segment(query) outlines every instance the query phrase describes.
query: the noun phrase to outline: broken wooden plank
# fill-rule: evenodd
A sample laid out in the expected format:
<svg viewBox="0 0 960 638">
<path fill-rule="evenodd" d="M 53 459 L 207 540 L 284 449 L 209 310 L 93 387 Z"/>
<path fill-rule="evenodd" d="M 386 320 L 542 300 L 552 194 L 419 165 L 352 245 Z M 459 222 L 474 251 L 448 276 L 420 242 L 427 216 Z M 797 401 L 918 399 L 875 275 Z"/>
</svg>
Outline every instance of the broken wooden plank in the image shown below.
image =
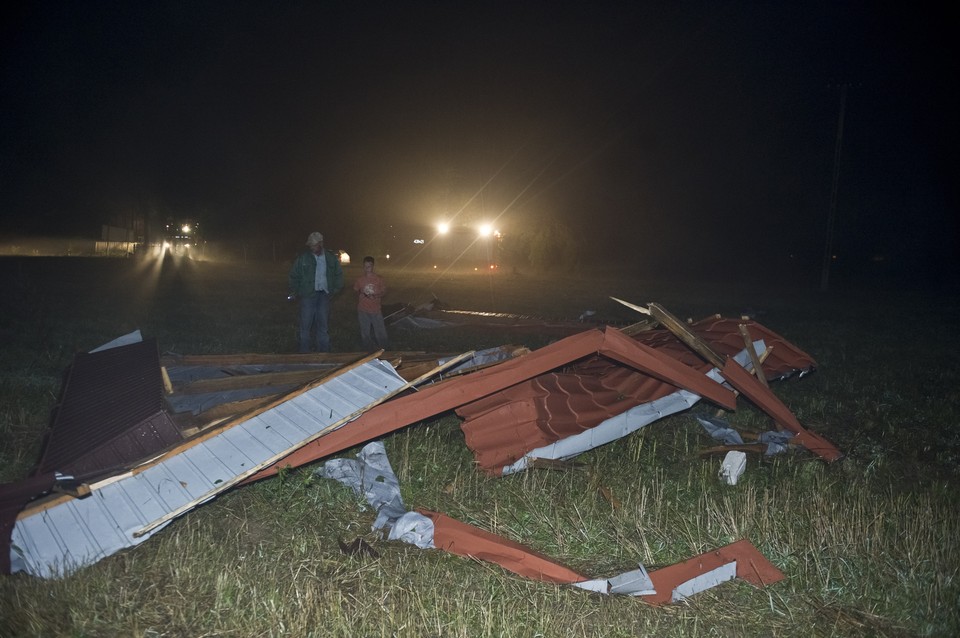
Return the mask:
<svg viewBox="0 0 960 638">
<path fill-rule="evenodd" d="M 247 374 L 225 377 L 200 379 L 180 385 L 174 387 L 174 392 L 182 394 L 202 394 L 254 388 L 264 388 L 304 384 L 327 376 L 338 368 L 334 368 L 271 372 L 255 374 Z"/>
<path fill-rule="evenodd" d="M 186 438 L 192 436 L 227 419 L 236 417 L 256 409 L 268 402 L 275 400 L 280 393 L 277 394 L 225 403 L 215 406 L 196 415 L 189 412 L 174 414 L 172 418 Z"/>
<path fill-rule="evenodd" d="M 659 322 L 652 320 L 644 320 L 631 324 L 620 329 L 622 333 L 628 336 L 633 336 L 640 333 L 652 330 L 659 326 Z"/>
<path fill-rule="evenodd" d="M 748 329 L 745 324 L 740 323 L 737 328 L 744 340 L 745 348 L 753 365 L 753 371 L 756 377 L 765 387 L 769 388 L 769 384 L 763 371 L 761 362 L 756 350 Z"/>
<path fill-rule="evenodd" d="M 168 354 L 161 357 L 161 364 L 168 367 L 181 366 L 220 366 L 225 367 L 243 365 L 269 365 L 320 364 L 343 365 L 354 362 L 368 353 L 353 352 L 351 353 L 314 353 L 292 354 L 263 354 L 259 353 L 229 354 L 189 355 Z M 434 354 L 423 351 L 392 351 L 383 353 L 383 359 L 396 358 L 435 358 L 439 356 L 452 356 L 459 353 Z"/>
<path fill-rule="evenodd" d="M 679 339 L 708 362 L 721 369 L 724 365 L 726 359 L 714 350 L 707 342 L 693 332 L 681 321 L 664 308 L 658 304 L 652 302 L 647 305 L 651 315 Z"/>
</svg>

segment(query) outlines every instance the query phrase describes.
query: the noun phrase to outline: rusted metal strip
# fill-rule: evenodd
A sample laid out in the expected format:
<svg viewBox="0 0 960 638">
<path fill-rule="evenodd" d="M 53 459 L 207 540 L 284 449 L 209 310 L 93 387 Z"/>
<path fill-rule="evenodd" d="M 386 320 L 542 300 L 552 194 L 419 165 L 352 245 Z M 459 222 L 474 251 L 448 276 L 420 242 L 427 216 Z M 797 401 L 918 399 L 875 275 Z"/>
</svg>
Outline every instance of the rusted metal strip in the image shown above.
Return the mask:
<svg viewBox="0 0 960 638">
<path fill-rule="evenodd" d="M 797 442 L 827 461 L 834 461 L 843 457 L 842 453 L 831 443 L 822 437 L 804 428 L 793 414 L 770 389 L 765 387 L 733 359 L 729 359 L 721 371 L 722 376 L 735 388 L 787 430 L 795 433 Z"/>
<path fill-rule="evenodd" d="M 758 587 L 763 587 L 785 579 L 785 575 L 767 559 L 748 540 L 742 539 L 731 544 L 667 567 L 650 572 L 649 577 L 653 582 L 657 593 L 640 597 L 647 602 L 656 605 L 671 603 L 673 593 L 680 585 L 729 563 L 736 562 L 736 576 Z"/>
<path fill-rule="evenodd" d="M 573 570 L 528 547 L 439 513 L 426 510 L 416 510 L 434 522 L 434 545 L 439 549 L 458 555 L 492 562 L 518 575 L 540 581 L 563 584 L 585 581 L 587 578 Z"/>
</svg>

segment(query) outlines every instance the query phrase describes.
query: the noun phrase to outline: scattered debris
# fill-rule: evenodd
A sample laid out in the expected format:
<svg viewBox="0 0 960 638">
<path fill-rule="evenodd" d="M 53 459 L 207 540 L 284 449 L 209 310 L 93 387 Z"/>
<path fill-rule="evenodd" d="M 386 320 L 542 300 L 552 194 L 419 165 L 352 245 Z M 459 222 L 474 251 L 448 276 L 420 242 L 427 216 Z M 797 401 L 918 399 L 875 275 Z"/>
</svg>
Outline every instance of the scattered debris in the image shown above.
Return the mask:
<svg viewBox="0 0 960 638">
<path fill-rule="evenodd" d="M 740 476 L 742 475 L 746 467 L 746 453 L 735 450 L 731 450 L 726 455 L 724 459 L 719 473 L 721 478 L 725 480 L 729 485 L 736 485 Z"/>
<path fill-rule="evenodd" d="M 56 578 L 147 538 L 178 516 L 234 486 L 271 476 L 284 468 L 319 460 L 453 409 L 481 468 L 497 476 L 535 467 L 571 467 L 568 459 L 706 400 L 725 410 L 735 410 L 738 395 L 748 399 L 772 417 L 777 430 L 747 438 L 719 417 L 699 419 L 705 429 L 724 444 L 709 451 L 727 453 L 720 475 L 733 486 L 746 470 L 744 449 L 771 454 L 799 445 L 832 462 L 842 454 L 822 437 L 804 428 L 768 387 L 769 382 L 810 373 L 817 365 L 812 358 L 769 329 L 749 319 L 713 317 L 684 324 L 659 305 L 634 306 L 650 318 L 625 329 L 584 327 L 592 311 L 563 326 L 513 315 L 449 311 L 436 301 L 390 315 L 392 322 L 409 318 L 480 325 L 570 335 L 533 352 L 515 345 L 462 354 L 378 353 L 371 355 L 305 355 L 159 356 L 156 342 L 134 333 L 76 359 L 66 379 L 37 475 L 0 489 L 4 515 L 0 531 L 10 533 L 9 570 Z M 381 443 L 365 446 L 357 460 L 333 459 L 319 471 L 362 492 L 377 512 L 374 530 L 387 530 L 388 538 L 490 561 L 523 576 L 600 592 L 634 595 L 655 604 L 679 600 L 737 576 L 762 587 L 785 577 L 745 540 L 648 574 L 644 567 L 609 578 L 590 579 L 522 545 L 432 511 L 406 509 Z M 376 556 L 376 551 L 361 538 L 339 545 L 345 553 Z M 620 504 L 609 489 L 596 487 L 614 509 Z"/>
<path fill-rule="evenodd" d="M 404 329 L 424 329 L 465 328 L 521 333 L 542 334 L 558 337 L 567 336 L 583 331 L 586 324 L 601 325 L 594 310 L 586 310 L 574 321 L 560 321 L 543 319 L 526 315 L 457 309 L 450 308 L 435 296 L 431 300 L 418 306 L 398 305 L 385 309 L 385 322 L 394 327 Z"/>
<path fill-rule="evenodd" d="M 412 543 L 423 549 L 435 548 L 459 555 L 495 563 L 507 570 L 527 578 L 560 584 L 568 584 L 601 594 L 638 596 L 653 604 L 676 602 L 737 577 L 761 587 L 783 580 L 784 576 L 748 542 L 743 540 L 678 564 L 649 573 L 640 563 L 638 569 L 607 578 L 591 579 L 523 545 L 436 512 L 424 510 L 409 513 L 403 505 L 398 480 L 392 469 L 382 442 L 373 442 L 363 447 L 355 459 L 335 459 L 328 461 L 315 472 L 319 476 L 337 480 L 365 497 L 377 515 L 372 527 L 373 531 L 386 531 L 388 539 Z M 738 559 L 744 565 L 738 569 Z"/>
<path fill-rule="evenodd" d="M 333 431 L 379 403 L 417 383 L 403 380 L 389 364 L 369 355 L 244 416 L 233 419 L 176 446 L 155 459 L 90 486 L 91 496 L 81 499 L 60 496 L 28 508 L 19 516 L 11 536 L 11 569 L 45 577 L 62 576 L 122 549 L 139 543 L 177 517 L 278 461 L 294 450 Z M 447 366 L 459 364 L 461 359 L 453 359 Z"/>
</svg>

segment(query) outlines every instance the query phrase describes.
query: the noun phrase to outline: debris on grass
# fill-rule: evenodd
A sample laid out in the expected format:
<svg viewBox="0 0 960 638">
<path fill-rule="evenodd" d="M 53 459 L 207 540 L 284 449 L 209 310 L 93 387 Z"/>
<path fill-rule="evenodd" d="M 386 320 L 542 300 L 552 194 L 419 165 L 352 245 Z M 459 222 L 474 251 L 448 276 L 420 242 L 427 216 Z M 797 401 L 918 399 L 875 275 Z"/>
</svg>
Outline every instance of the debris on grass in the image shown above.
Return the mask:
<svg viewBox="0 0 960 638">
<path fill-rule="evenodd" d="M 574 333 L 535 351 L 510 345 L 475 353 L 376 353 L 372 355 L 251 355 L 205 356 L 157 355 L 157 343 L 134 336 L 89 356 L 121 361 L 127 348 L 150 353 L 143 396 L 177 427 L 179 440 L 103 463 L 85 467 L 80 483 L 90 496 L 50 495 L 25 506 L 22 486 L 2 486 L 5 512 L 13 512 L 11 569 L 56 578 L 143 540 L 181 514 L 232 487 L 278 474 L 283 469 L 319 460 L 453 409 L 463 420 L 461 427 L 481 469 L 496 476 L 538 467 L 561 467 L 580 453 L 614 441 L 653 422 L 704 400 L 731 411 L 741 395 L 770 415 L 777 429 L 748 442 L 727 423 L 714 419 L 701 420 L 707 430 L 720 435 L 725 447 L 747 447 L 782 453 L 793 443 L 831 462 L 842 455 L 831 443 L 804 427 L 768 387 L 768 382 L 807 375 L 817 367 L 813 358 L 752 319 L 713 317 L 683 324 L 656 303 L 646 309 L 653 320 L 622 331 L 612 327 L 590 328 L 582 316 Z M 639 595 L 657 604 L 681 599 L 735 576 L 762 586 L 784 577 L 746 541 L 741 541 L 674 566 L 647 573 L 643 567 L 611 578 L 592 580 L 524 546 L 436 512 L 406 511 L 382 448 L 364 448 L 364 459 L 325 464 L 332 479 L 355 481 L 378 511 L 376 529 L 389 529 L 390 537 L 491 561 L 524 576 L 612 593 Z M 722 476 L 733 485 L 746 469 L 741 457 L 729 457 Z M 53 446 L 45 450 L 46 471 L 70 467 Z M 138 422 L 122 411 L 113 426 L 121 435 Z M 130 396 L 100 389 L 116 405 L 126 405 Z M 38 496 L 57 485 L 54 477 L 39 485 L 30 484 Z M 528 325 L 515 318 L 490 315 L 503 325 Z M 363 542 L 341 545 L 369 555 Z M 618 502 L 610 492 L 603 495 L 614 508 Z M 71 391 L 62 398 L 89 396 Z M 65 436 L 54 430 L 51 442 Z M 71 414 L 62 404 L 57 413 Z"/>
</svg>

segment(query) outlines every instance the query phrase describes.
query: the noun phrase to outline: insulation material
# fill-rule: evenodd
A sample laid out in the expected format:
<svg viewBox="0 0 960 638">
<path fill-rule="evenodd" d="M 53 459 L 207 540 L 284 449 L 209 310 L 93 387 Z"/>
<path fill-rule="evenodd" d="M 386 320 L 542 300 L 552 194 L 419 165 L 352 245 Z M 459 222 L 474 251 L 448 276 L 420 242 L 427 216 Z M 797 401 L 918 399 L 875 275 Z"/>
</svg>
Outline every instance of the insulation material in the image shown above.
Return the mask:
<svg viewBox="0 0 960 638">
<path fill-rule="evenodd" d="M 335 480 L 352 488 L 357 494 L 365 497 L 368 503 L 377 513 L 377 517 L 371 528 L 376 531 L 385 528 L 391 529 L 399 519 L 408 513 L 403 504 L 398 479 L 392 469 L 383 444 L 379 442 L 373 442 L 363 447 L 356 459 L 333 459 L 328 461 L 315 472 L 317 476 Z"/>
<path fill-rule="evenodd" d="M 746 454 L 741 451 L 733 450 L 727 453 L 721 465 L 720 476 L 728 485 L 736 485 L 738 480 L 745 470 L 746 466 Z"/>
<path fill-rule="evenodd" d="M 671 598 L 670 602 L 674 603 L 686 600 L 689 597 L 717 586 L 725 582 L 732 580 L 736 577 L 737 567 L 736 561 L 732 561 L 709 571 L 694 577 L 678 585 L 671 593 Z"/>
</svg>

